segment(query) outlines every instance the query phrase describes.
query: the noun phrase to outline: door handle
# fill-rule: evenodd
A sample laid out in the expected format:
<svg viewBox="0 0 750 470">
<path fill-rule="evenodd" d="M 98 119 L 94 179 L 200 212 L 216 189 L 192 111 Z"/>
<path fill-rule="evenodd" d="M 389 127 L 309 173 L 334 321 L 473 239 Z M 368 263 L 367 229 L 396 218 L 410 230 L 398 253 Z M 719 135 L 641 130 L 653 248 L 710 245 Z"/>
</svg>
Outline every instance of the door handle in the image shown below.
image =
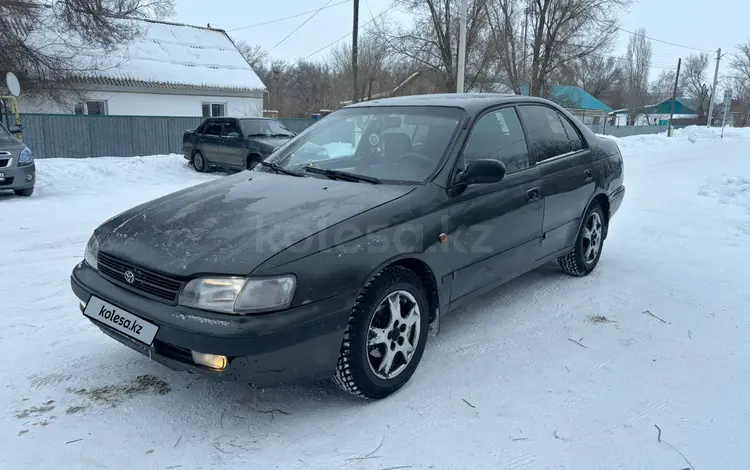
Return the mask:
<svg viewBox="0 0 750 470">
<path fill-rule="evenodd" d="M 529 190 L 528 190 L 526 194 L 527 201 L 529 202 L 533 202 L 539 200 L 540 198 L 539 188 L 533 188 Z"/>
<path fill-rule="evenodd" d="M 584 175 L 585 181 L 589 181 L 589 180 L 593 179 L 593 173 L 591 169 L 587 169 L 584 171 Z"/>
</svg>

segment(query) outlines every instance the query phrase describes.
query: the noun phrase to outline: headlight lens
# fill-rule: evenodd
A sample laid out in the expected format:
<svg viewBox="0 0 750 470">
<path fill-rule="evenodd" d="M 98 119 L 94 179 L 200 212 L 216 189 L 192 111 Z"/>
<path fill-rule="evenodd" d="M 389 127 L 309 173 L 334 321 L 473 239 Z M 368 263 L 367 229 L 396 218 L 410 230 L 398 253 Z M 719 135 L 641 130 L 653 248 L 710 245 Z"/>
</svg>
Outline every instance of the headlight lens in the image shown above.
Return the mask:
<svg viewBox="0 0 750 470">
<path fill-rule="evenodd" d="M 199 278 L 190 281 L 183 290 L 179 301 L 181 305 L 204 310 L 240 315 L 288 308 L 292 301 L 296 285 L 296 278 L 290 275 L 268 278 L 225 277 Z"/>
<path fill-rule="evenodd" d="M 94 270 L 98 269 L 97 256 L 98 256 L 99 244 L 98 240 L 95 235 L 92 235 L 89 240 L 86 246 L 84 260 L 85 258 L 86 263 L 90 265 Z"/>
<path fill-rule="evenodd" d="M 26 147 L 21 151 L 19 159 L 19 166 L 30 165 L 33 161 L 33 155 L 31 150 L 27 147 Z"/>
</svg>

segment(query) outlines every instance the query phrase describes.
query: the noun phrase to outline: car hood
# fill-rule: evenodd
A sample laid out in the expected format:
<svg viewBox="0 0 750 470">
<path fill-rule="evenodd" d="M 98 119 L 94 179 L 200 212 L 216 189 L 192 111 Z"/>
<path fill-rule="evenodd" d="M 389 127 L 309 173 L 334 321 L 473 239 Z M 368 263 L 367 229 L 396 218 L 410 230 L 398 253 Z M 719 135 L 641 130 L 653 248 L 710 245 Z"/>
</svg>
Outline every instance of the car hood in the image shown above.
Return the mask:
<svg viewBox="0 0 750 470">
<path fill-rule="evenodd" d="M 0 151 L 22 150 L 27 146 L 20 141 L 14 137 L 10 137 L 0 134 Z"/>
<path fill-rule="evenodd" d="M 250 139 L 254 141 L 270 147 L 274 149 L 280 147 L 288 142 L 292 137 L 251 137 Z"/>
<path fill-rule="evenodd" d="M 246 275 L 275 254 L 326 228 L 370 209 L 401 197 L 413 190 L 413 186 L 375 185 L 245 171 L 240 173 L 186 189 L 143 204 L 110 219 L 96 230 L 100 250 L 147 268 L 178 276 L 187 277 L 203 273 Z M 308 253 L 316 247 L 305 247 Z"/>
</svg>

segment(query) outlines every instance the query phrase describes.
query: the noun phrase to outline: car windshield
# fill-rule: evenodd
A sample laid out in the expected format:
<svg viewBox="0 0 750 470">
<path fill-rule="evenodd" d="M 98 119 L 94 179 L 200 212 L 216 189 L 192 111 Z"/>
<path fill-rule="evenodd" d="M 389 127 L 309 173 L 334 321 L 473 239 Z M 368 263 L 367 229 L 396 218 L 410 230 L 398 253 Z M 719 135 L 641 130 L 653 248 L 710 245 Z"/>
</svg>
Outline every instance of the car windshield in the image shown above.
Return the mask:
<svg viewBox="0 0 750 470">
<path fill-rule="evenodd" d="M 266 119 L 245 119 L 240 121 L 243 132 L 248 136 L 287 136 L 291 137 L 294 135 L 290 130 L 285 127 L 278 121 Z"/>
<path fill-rule="evenodd" d="M 379 107 L 348 107 L 331 114 L 309 128 L 269 157 L 268 161 L 284 169 L 319 177 L 336 177 L 330 172 L 322 172 L 319 170 L 331 170 L 391 183 L 423 183 L 438 169 L 464 115 L 463 110 L 446 107 Z M 275 172 L 271 166 L 256 167 L 256 171 Z M 316 167 L 306 172 L 305 167 Z"/>
</svg>

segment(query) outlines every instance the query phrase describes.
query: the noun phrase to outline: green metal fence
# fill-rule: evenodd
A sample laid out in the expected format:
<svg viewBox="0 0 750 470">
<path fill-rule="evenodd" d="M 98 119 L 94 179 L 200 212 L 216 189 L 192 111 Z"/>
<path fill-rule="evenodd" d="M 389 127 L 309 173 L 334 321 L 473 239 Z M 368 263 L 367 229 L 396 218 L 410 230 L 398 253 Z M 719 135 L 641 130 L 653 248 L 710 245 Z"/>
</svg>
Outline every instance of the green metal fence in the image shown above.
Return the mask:
<svg viewBox="0 0 750 470">
<path fill-rule="evenodd" d="M 186 130 L 195 128 L 205 119 L 200 117 L 105 116 L 32 114 L 21 114 L 21 120 L 24 129 L 23 140 L 33 151 L 36 158 L 78 158 L 108 156 L 135 156 L 176 153 L 182 153 L 182 135 Z M 300 132 L 313 123 L 314 119 L 278 119 L 287 127 L 295 133 Z"/>
</svg>

